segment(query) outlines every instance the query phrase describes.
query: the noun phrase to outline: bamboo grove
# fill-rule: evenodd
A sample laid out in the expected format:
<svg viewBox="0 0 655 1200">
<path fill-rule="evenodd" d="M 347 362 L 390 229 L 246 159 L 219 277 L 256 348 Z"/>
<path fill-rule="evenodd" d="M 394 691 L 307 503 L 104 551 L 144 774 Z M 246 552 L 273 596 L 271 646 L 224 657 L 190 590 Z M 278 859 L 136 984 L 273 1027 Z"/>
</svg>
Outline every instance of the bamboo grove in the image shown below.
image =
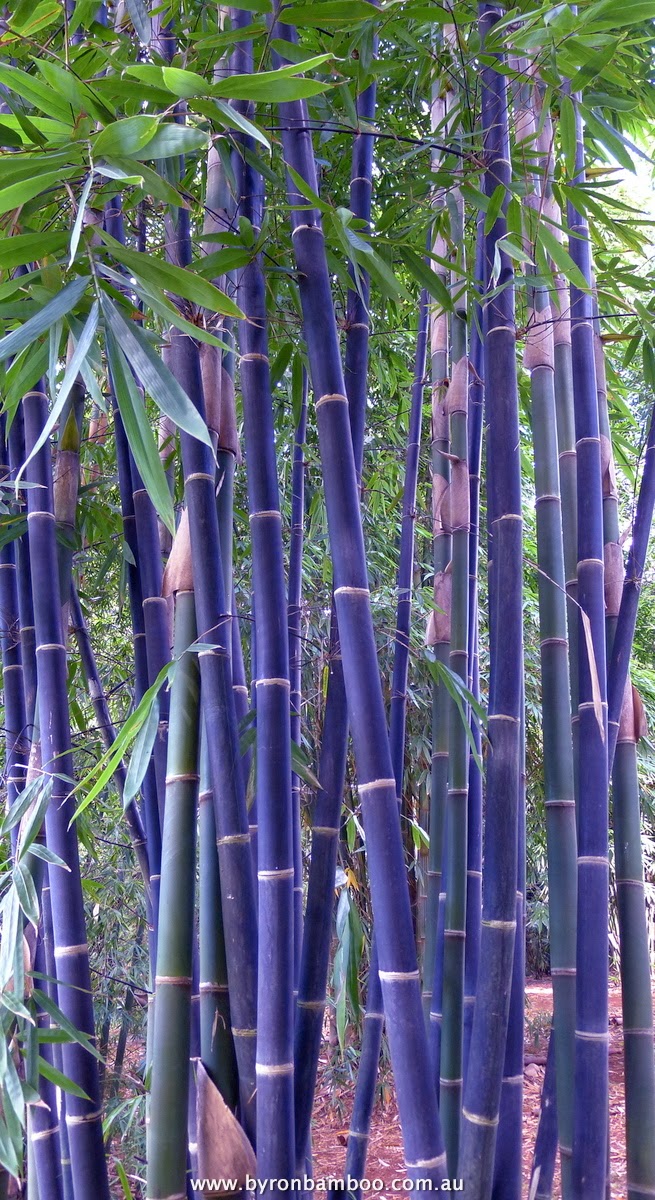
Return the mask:
<svg viewBox="0 0 655 1200">
<path fill-rule="evenodd" d="M 267 1191 L 311 1190 L 313 1108 L 325 1031 L 334 1021 L 341 1041 L 365 983 L 365 1016 L 343 1175 L 355 1195 L 363 1181 L 384 1030 L 389 1049 L 408 1177 L 416 1189 L 516 1200 L 522 1195 L 526 915 L 532 838 L 546 845 L 553 1017 L 529 1196 L 551 1197 L 556 1164 L 564 1200 L 601 1200 L 609 1191 L 608 983 L 611 939 L 622 982 L 627 1197 L 655 1196 L 652 928 L 642 857 L 643 748 L 651 699 L 635 687 L 655 488 L 655 311 L 651 225 L 647 198 L 655 137 L 655 33 L 651 0 L 590 0 L 574 5 L 367 0 L 212 5 L 186 0 L 148 10 L 143 0 L 22 0 L 4 10 L 0 32 L 0 447 L 1 479 L 0 596 L 5 800 L 0 949 L 0 1195 L 52 1200 L 221 1195 L 218 1180 L 256 1178 Z M 128 981 L 114 1066 L 124 1058 L 135 996 L 148 998 L 143 1070 L 145 1161 L 135 1168 L 114 1135 L 119 1083 L 108 1084 L 110 1018 L 100 1021 L 99 995 L 113 973 Z M 109 973 L 98 970 L 93 930 L 115 918 L 130 930 Z M 102 889 L 90 886 L 95 861 L 106 862 Z"/>
</svg>

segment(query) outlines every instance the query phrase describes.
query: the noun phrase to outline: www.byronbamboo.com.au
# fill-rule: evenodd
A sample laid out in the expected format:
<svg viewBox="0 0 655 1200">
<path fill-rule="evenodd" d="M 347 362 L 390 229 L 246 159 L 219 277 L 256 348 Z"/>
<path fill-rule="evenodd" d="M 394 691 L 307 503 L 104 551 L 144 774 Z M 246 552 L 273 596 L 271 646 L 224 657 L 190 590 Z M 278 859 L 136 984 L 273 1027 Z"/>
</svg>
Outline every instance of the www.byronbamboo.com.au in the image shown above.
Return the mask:
<svg viewBox="0 0 655 1200">
<path fill-rule="evenodd" d="M 242 1190 L 260 1195 L 271 1190 L 298 1192 L 310 1191 L 348 1193 L 364 1192 L 379 1193 L 387 1188 L 393 1192 L 431 1191 L 436 1186 L 431 1179 L 392 1179 L 389 1184 L 379 1178 L 357 1180 L 349 1176 L 345 1178 L 329 1176 L 317 1179 L 305 1177 L 260 1180 L 248 1175 L 244 1181 L 233 1179 L 197 1179 L 191 1181 L 192 1190 L 199 1192 L 210 1191 L 222 1194 L 237 1193 Z M 441 1191 L 463 1192 L 463 1181 L 459 1179 L 443 1180 L 440 1184 Z"/>
</svg>

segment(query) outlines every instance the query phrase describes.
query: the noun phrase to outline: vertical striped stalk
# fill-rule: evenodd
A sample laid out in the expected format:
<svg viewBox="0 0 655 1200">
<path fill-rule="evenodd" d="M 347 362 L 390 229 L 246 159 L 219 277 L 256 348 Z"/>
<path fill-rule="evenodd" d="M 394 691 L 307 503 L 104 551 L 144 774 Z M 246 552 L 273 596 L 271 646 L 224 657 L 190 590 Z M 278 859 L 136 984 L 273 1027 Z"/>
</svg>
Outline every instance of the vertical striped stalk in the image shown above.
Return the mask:
<svg viewBox="0 0 655 1200">
<path fill-rule="evenodd" d="M 432 393 L 431 456 L 433 530 L 434 600 L 435 607 L 428 620 L 426 643 L 433 651 L 436 660 L 446 665 L 449 657 L 450 625 L 448 591 L 451 579 L 446 572 L 451 556 L 451 538 L 441 517 L 441 502 L 450 478 L 448 417 L 444 403 L 448 380 L 449 319 L 445 311 L 432 307 L 430 315 L 430 358 Z M 432 748 L 429 819 L 429 847 L 425 923 L 425 949 L 423 967 L 423 1002 L 426 1024 L 430 1027 L 433 996 L 443 852 L 443 834 L 448 782 L 448 694 L 442 682 L 434 680 L 432 692 Z M 435 132 L 443 127 L 446 113 L 445 100 L 434 83 L 431 109 L 431 127 Z M 434 245 L 434 252 L 444 260 L 447 252 L 444 236 L 438 233 Z M 446 274 L 443 265 L 432 263 L 433 268 L 446 288 Z M 438 194 L 436 198 L 437 212 L 443 203 Z"/>
<path fill-rule="evenodd" d="M 293 1028 L 294 1022 L 294 857 L 291 788 L 288 630 L 287 604 L 269 366 L 265 285 L 261 261 L 257 256 L 242 270 L 238 294 L 246 318 L 239 326 L 240 370 L 243 399 L 257 649 L 257 783 L 259 930 L 257 1026 L 257 1141 L 258 1173 L 262 1179 L 290 1179 L 295 1169 Z M 246 167 L 241 180 L 242 210 L 258 234 L 259 207 L 257 201 L 258 183 Z"/>
<path fill-rule="evenodd" d="M 317 417 L 335 587 L 335 600 L 343 653 L 344 672 L 366 838 L 373 910 L 377 930 L 381 983 L 409 1175 L 441 1180 L 445 1164 L 436 1100 L 430 1077 L 408 889 L 372 619 L 359 505 L 358 486 L 323 234 L 318 213 L 306 209 L 292 212 L 293 242 Z M 317 192 L 314 158 L 305 104 L 298 100 L 281 105 L 285 161 Z M 290 204 L 297 204 L 297 194 L 289 184 Z"/>
<path fill-rule="evenodd" d="M 541 1098 L 540 1117 L 535 1143 L 531 1172 L 529 1194 L 534 1196 L 534 1200 L 551 1200 L 556 1160 L 558 1136 L 555 1057 L 556 1047 L 554 1031 L 551 1027 Z"/>
<path fill-rule="evenodd" d="M 311 1117 L 324 1015 L 333 915 L 333 896 L 348 737 L 348 718 L 341 651 L 334 610 L 331 622 L 327 688 L 318 771 L 321 787 L 317 792 L 312 814 L 312 847 L 308 879 L 294 1042 L 296 1158 L 299 1172 L 303 1172 L 309 1141 Z M 379 1053 L 379 1045 L 375 1057 L 376 1070 Z"/>
<path fill-rule="evenodd" d="M 0 548 L 0 639 L 2 650 L 2 679 L 4 698 L 5 756 L 5 775 L 7 792 L 7 806 L 9 810 L 24 787 L 29 753 L 29 740 L 26 725 L 25 700 L 20 635 L 20 628 L 15 543 L 10 541 Z M 10 468 L 6 462 L 6 447 L 4 435 L 5 419 L 3 414 L 0 427 L 0 478 L 7 479 Z M 17 829 L 12 830 L 12 846 L 15 850 Z"/>
<path fill-rule="evenodd" d="M 321 788 L 317 794 L 313 815 L 313 832 L 300 972 L 294 1056 L 296 1067 L 296 1160 L 302 1170 L 308 1139 L 324 1013 L 333 911 L 325 897 L 332 894 L 336 861 L 348 739 L 348 717 L 341 652 L 335 606 L 333 598 L 330 629 L 329 670 L 319 768 Z M 366 411 L 369 328 L 367 305 L 362 303 L 355 288 L 349 290 L 344 374 L 356 473 L 361 482 Z M 345 1165 L 351 1176 L 359 1178 L 357 1164 L 364 1161 L 370 1125 L 369 1101 L 373 1091 L 364 1078 L 377 1075 L 383 1020 L 381 1000 L 368 994 L 362 1050 Z M 369 222 L 374 138 L 361 131 L 354 137 L 351 170 L 351 208 L 357 217 Z M 357 98 L 357 112 L 364 121 L 374 120 L 376 88 L 374 83 Z M 369 283 L 366 273 L 360 271 L 360 285 L 366 300 Z M 369 978 L 374 980 L 378 967 L 369 967 Z"/>
<path fill-rule="evenodd" d="M 522 543 L 520 448 L 516 376 L 513 271 L 511 261 L 501 252 L 497 289 L 486 298 L 484 371 L 489 453 L 488 512 L 493 544 L 493 572 L 490 578 L 490 653 L 492 677 L 488 724 L 491 748 L 487 773 L 486 830 L 483 875 L 483 907 L 478 984 L 462 1116 L 462 1130 L 459 1167 L 469 1200 L 490 1196 L 505 1049 L 516 922 L 516 875 L 520 773 L 522 678 Z M 482 68 L 482 118 L 486 166 L 484 185 L 488 196 L 500 185 L 509 186 L 511 175 L 507 118 L 507 80 L 491 61 Z M 502 211 L 486 239 L 486 272 L 490 273 L 506 223 Z M 481 41 L 503 14 L 498 5 L 483 3 L 479 8 Z"/>
<path fill-rule="evenodd" d="M 192 956 L 194 919 L 196 813 L 198 794 L 198 751 L 200 700 L 197 655 L 187 650 L 196 637 L 195 604 L 189 563 L 170 584 L 175 593 L 175 655 L 177 662 L 171 692 L 165 808 L 162 849 L 161 896 L 159 915 L 154 1033 L 148 1139 L 147 1200 L 161 1200 L 186 1196 L 187 1154 L 187 1117 L 191 1031 Z"/>
<path fill-rule="evenodd" d="M 478 595 L 480 491 L 484 388 L 483 383 L 482 311 L 479 301 L 479 290 L 484 273 L 484 253 L 483 220 L 479 219 L 477 232 L 475 268 L 476 292 L 471 335 L 471 359 L 472 377 L 469 384 L 469 483 L 470 505 L 469 562 L 469 642 L 468 653 L 469 687 L 476 701 L 480 696 L 478 629 Z M 468 803 L 466 928 L 465 957 L 463 1062 L 463 1075 L 466 1079 L 478 970 L 481 924 L 482 832 L 482 749 L 479 723 L 472 718 L 471 728 L 478 759 L 471 753 L 469 758 Z"/>
<path fill-rule="evenodd" d="M 35 719 L 36 691 L 36 663 L 33 604 L 31 590 L 31 575 L 28 536 L 26 532 L 15 542 L 15 552 L 22 669 L 25 706 L 26 731 L 31 740 L 32 725 Z M 12 422 L 8 437 L 9 462 L 13 480 L 24 461 L 24 425 L 22 408 L 19 407 Z"/>
<path fill-rule="evenodd" d="M 68 871 L 53 867 L 48 871 L 51 891 L 59 1006 L 70 1021 L 90 1038 L 94 1038 L 94 1022 L 76 829 L 71 823 L 75 805 L 67 780 L 73 777 L 68 707 L 66 651 L 62 632 L 49 448 L 47 442 L 27 466 L 27 481 L 34 485 L 28 489 L 28 519 L 37 652 L 39 721 L 41 730 L 43 772 L 54 773 L 52 800 L 46 816 L 47 846 L 66 862 Z M 102 1135 L 97 1063 L 91 1054 L 77 1043 L 65 1043 L 62 1048 L 63 1071 L 86 1093 L 87 1099 L 71 1095 L 66 1096 L 66 1113 L 74 1188 L 81 1197 L 92 1193 L 101 1200 L 110 1200 Z M 47 399 L 41 390 L 30 393 L 23 399 L 26 451 L 34 446 L 46 421 Z"/>
<path fill-rule="evenodd" d="M 458 705 L 451 699 L 449 718 L 449 768 L 447 814 L 447 883 L 445 907 L 441 1050 L 440 1059 L 440 1104 L 450 1177 L 457 1177 L 463 1080 L 463 1014 L 467 875 L 467 834 L 469 746 L 466 728 Z M 468 466 L 468 359 L 464 354 L 454 367 L 445 402 L 450 422 L 451 481 L 442 506 L 443 517 L 452 538 L 451 578 L 450 669 L 467 687 L 468 672 L 469 558 L 470 502 Z"/>
<path fill-rule="evenodd" d="M 608 661 L 611 655 L 620 604 L 624 571 L 623 554 L 620 538 L 617 488 L 608 409 L 606 376 L 603 345 L 600 334 L 597 304 L 594 298 L 594 311 L 596 315 L 594 334 L 595 369 L 601 454 L 603 508 L 604 572 L 606 653 Z"/>
<path fill-rule="evenodd" d="M 613 813 L 622 995 L 625 1090 L 625 1111 L 628 1200 L 645 1200 L 655 1193 L 655 1068 L 653 1041 L 653 1019 L 649 943 L 645 903 L 643 866 L 641 851 L 641 820 L 637 758 L 637 740 L 646 733 L 642 706 L 638 694 L 628 680 L 620 724 L 612 776 Z"/>
<path fill-rule="evenodd" d="M 573 1116 L 573 1066 L 575 1042 L 575 973 L 577 866 L 573 749 L 571 731 L 565 578 L 555 396 L 555 360 L 550 307 L 540 292 L 536 294 L 529 318 L 523 366 L 530 372 L 536 501 L 539 605 L 540 619 L 544 778 L 550 913 L 551 969 L 553 989 L 558 1128 L 564 1191 L 569 1195 Z"/>
<path fill-rule="evenodd" d="M 54 1085 L 40 1074 L 39 1079 L 39 1096 L 42 1103 L 29 1107 L 30 1120 L 28 1135 L 33 1157 L 33 1166 L 38 1182 L 40 1200 L 63 1200 L 63 1184 L 62 1175 L 59 1119 L 57 1109 L 57 1094 Z M 41 928 L 37 941 L 34 962 L 34 971 L 44 975 L 48 974 Z M 49 1064 L 54 1065 L 53 1047 L 44 1042 L 39 1045 L 39 1052 Z M 50 1026 L 50 1017 L 44 1010 L 37 1014 L 37 1027 L 43 1031 Z M 37 984 L 34 996 L 38 1006 L 39 985 Z"/>
<path fill-rule="evenodd" d="M 44 878 L 41 897 L 42 915 L 42 933 L 44 949 L 46 972 L 50 978 L 45 985 L 48 994 L 52 1000 L 57 1001 L 57 985 L 55 981 L 57 977 L 50 887 L 47 873 Z M 59 1143 L 63 1194 L 64 1200 L 73 1200 L 74 1194 L 69 1139 L 66 1121 L 66 1094 L 60 1091 L 58 1098 L 59 1103 L 56 1112 L 59 1119 Z M 56 1068 L 63 1071 L 62 1047 L 55 1043 L 53 1047 L 53 1060 Z"/>
<path fill-rule="evenodd" d="M 304 517 L 304 491 L 305 469 L 304 449 L 307 421 L 307 378 L 303 369 L 301 410 L 294 437 L 292 480 L 291 523 L 289 557 L 288 594 L 289 666 L 290 690 L 290 736 L 295 744 L 300 745 L 301 735 L 302 676 L 302 636 L 301 632 L 302 610 L 302 572 Z M 301 780 L 294 772 L 292 776 L 292 803 L 294 819 L 294 978 L 297 991 L 302 945 L 303 896 L 302 877 L 302 858 L 300 808 L 301 804 Z"/>
<path fill-rule="evenodd" d="M 608 804 L 605 636 L 605 608 L 603 574 L 603 515 L 601 457 L 595 372 L 591 296 L 571 285 L 571 328 L 578 490 L 578 598 L 581 614 L 578 650 L 579 706 L 578 891 L 575 1079 L 572 1175 L 573 1197 L 588 1200 L 601 1200 L 605 1192 L 608 1122 Z M 569 252 L 591 287 L 591 253 L 586 220 L 569 203 L 568 224 L 573 236 L 569 239 Z M 576 105 L 577 152 L 576 163 L 577 179 L 582 180 L 584 172 L 583 124 Z M 589 649 L 582 624 L 586 618 L 590 645 Z"/>
<path fill-rule="evenodd" d="M 397 588 L 397 609 L 391 696 L 389 740 L 396 786 L 397 805 L 401 812 L 404 773 L 407 685 L 409 658 L 416 494 L 418 475 L 428 328 L 428 296 L 424 290 L 420 297 L 416 351 L 409 420 Z M 374 927 L 370 959 L 364 1035 L 349 1133 L 346 1161 L 346 1176 L 356 1179 L 363 1179 L 371 1118 L 373 1110 L 383 1023 L 383 1009 L 376 934 Z"/>
<path fill-rule="evenodd" d="M 247 814 L 241 771 L 236 718 L 230 666 L 231 622 L 223 579 L 215 495 L 215 470 L 211 449 L 183 432 L 181 439 L 193 563 L 197 621 L 200 640 L 208 647 L 199 653 L 202 688 L 202 704 L 207 735 L 218 842 L 222 903 L 234 1037 L 238 1064 L 242 1116 L 247 1133 L 254 1142 L 255 1054 L 255 1019 L 257 922 Z M 176 350 L 171 361 L 177 378 L 204 417 L 202 381 L 197 346 L 173 329 L 170 336 Z"/>
<path fill-rule="evenodd" d="M 619 611 L 608 670 L 608 703 L 609 761 L 611 766 L 614 755 L 623 694 L 627 680 L 639 598 L 649 540 L 655 497 L 655 407 L 651 416 L 644 458 L 644 463 L 633 527 L 631 544 L 627 562 Z"/>
<path fill-rule="evenodd" d="M 522 1186 L 524 1034 L 525 1009 L 525 823 L 526 772 L 525 757 L 525 729 L 522 721 L 521 734 L 521 773 L 518 838 L 517 845 L 516 926 L 507 1035 L 499 1111 L 499 1119 L 494 1161 L 494 1178 L 492 1194 L 494 1200 L 521 1200 Z"/>
</svg>

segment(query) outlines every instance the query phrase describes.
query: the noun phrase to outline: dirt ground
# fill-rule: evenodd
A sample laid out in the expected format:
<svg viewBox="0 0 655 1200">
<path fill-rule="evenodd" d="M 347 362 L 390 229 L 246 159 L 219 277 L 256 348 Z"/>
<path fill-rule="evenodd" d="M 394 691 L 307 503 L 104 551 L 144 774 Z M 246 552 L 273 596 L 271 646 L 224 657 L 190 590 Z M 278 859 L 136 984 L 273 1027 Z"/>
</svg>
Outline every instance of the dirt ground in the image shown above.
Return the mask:
<svg viewBox="0 0 655 1200">
<path fill-rule="evenodd" d="M 523 1165 L 524 1195 L 527 1196 L 534 1143 L 539 1120 L 540 1101 L 552 1000 L 550 979 L 528 982 L 526 989 L 526 1029 L 523 1114 L 524 1122 L 524 1146 Z M 339 1108 L 335 1108 L 331 1077 L 324 1059 L 321 1079 L 317 1093 L 312 1133 L 313 1157 L 315 1179 L 343 1174 L 350 1113 L 355 1085 L 339 1086 Z M 618 983 L 610 988 L 610 1117 L 612 1197 L 616 1200 L 626 1200 L 625 1146 L 621 998 Z M 391 1087 L 386 1085 L 386 1099 L 379 1101 L 375 1111 L 367 1161 L 367 1179 L 382 1179 L 386 1186 L 375 1194 L 397 1200 L 398 1193 L 391 1191 L 391 1181 L 405 1178 L 402 1144 L 397 1108 Z M 558 1165 L 553 1195 L 559 1197 L 559 1169 Z"/>
</svg>

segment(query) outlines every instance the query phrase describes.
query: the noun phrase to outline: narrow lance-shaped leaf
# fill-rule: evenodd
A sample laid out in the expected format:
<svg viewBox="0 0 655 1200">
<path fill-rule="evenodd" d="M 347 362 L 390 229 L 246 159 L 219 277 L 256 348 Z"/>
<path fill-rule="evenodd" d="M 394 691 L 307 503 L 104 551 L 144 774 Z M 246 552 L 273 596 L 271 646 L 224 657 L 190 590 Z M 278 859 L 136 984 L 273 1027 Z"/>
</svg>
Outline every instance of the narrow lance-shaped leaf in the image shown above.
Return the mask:
<svg viewBox="0 0 655 1200">
<path fill-rule="evenodd" d="M 162 411 L 166 413 L 177 426 L 202 442 L 211 446 L 211 439 L 206 425 L 189 398 L 153 348 L 143 331 L 134 323 L 126 321 L 108 296 L 101 293 L 101 307 L 107 324 L 140 381 Z"/>
<path fill-rule="evenodd" d="M 174 534 L 175 522 L 173 504 L 168 484 L 142 398 L 135 384 L 133 376 L 111 331 L 106 329 L 106 347 L 116 398 L 128 441 L 138 469 L 157 512 L 168 529 Z"/>
<path fill-rule="evenodd" d="M 58 421 L 71 390 L 79 375 L 82 364 L 86 358 L 94 338 L 99 320 L 99 307 L 98 302 L 94 301 L 80 338 L 66 370 L 60 390 L 51 409 L 43 429 L 30 453 L 21 466 L 16 476 L 17 485 L 25 471 L 28 464 L 44 445 Z"/>
<path fill-rule="evenodd" d="M 85 292 L 89 282 L 89 277 L 79 277 L 68 284 L 42 309 L 21 326 L 0 339 L 0 361 L 6 360 L 9 356 L 14 355 L 35 341 L 38 337 L 69 312 L 76 307 Z"/>
</svg>

